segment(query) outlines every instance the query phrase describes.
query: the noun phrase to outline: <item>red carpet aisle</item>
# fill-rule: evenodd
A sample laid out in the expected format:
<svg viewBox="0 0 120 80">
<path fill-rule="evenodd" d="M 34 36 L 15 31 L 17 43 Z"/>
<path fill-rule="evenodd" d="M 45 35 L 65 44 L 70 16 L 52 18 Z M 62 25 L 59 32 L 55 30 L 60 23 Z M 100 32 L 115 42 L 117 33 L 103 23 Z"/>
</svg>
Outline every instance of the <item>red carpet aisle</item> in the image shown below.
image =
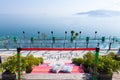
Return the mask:
<svg viewBox="0 0 120 80">
<path fill-rule="evenodd" d="M 48 63 L 45 63 L 39 66 L 35 66 L 31 73 L 51 73 L 50 70 L 52 67 L 53 66 L 49 66 Z M 77 66 L 73 64 L 69 63 L 65 63 L 65 65 L 73 66 L 73 68 L 71 72 L 72 73 L 84 73 L 84 72 L 81 66 Z M 60 73 L 61 73 L 61 72 L 60 71 Z"/>
</svg>

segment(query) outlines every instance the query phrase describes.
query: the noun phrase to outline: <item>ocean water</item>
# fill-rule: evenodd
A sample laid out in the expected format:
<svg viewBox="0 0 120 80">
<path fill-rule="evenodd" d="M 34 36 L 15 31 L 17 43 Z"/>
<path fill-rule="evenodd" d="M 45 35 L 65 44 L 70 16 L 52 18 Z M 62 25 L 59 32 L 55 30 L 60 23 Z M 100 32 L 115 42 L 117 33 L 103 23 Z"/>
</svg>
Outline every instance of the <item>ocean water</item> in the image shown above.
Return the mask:
<svg viewBox="0 0 120 80">
<path fill-rule="evenodd" d="M 88 35 L 92 40 L 95 36 L 95 31 L 97 31 L 96 37 L 99 38 L 103 37 L 101 36 L 105 36 L 105 39 L 106 37 L 108 41 L 106 41 L 103 45 L 100 40 L 96 40 L 92 41 L 91 39 L 91 43 L 87 46 L 90 47 L 96 47 L 98 42 L 100 42 L 100 47 L 103 48 L 108 48 L 109 46 L 110 41 L 108 40 L 111 36 L 112 39 L 113 37 L 117 39 L 119 41 L 113 44 L 112 45 L 113 48 L 119 48 L 120 38 L 120 34 L 119 36 L 120 30 L 119 28 L 120 24 L 120 18 L 119 16 L 115 17 L 116 16 L 110 17 L 99 17 L 81 16 L 72 15 L 64 16 L 43 16 L 45 15 L 40 16 L 36 15 L 37 16 L 29 15 L 25 15 L 1 14 L 0 17 L 0 44 L 1 44 L 0 48 L 7 48 L 8 46 L 12 48 L 15 48 L 19 46 L 24 47 L 31 47 L 30 38 L 33 37 L 38 40 L 38 36 L 39 36 L 39 38 L 43 39 L 43 34 L 45 34 L 47 39 L 52 39 L 51 38 L 52 36 L 51 31 L 53 31 L 53 36 L 58 39 L 64 39 L 65 37 L 65 31 L 67 31 L 66 38 L 67 38 L 66 47 L 75 47 L 75 41 L 72 45 L 70 42 L 70 35 L 71 37 L 70 31 L 73 30 L 79 33 L 81 30 L 81 38 L 84 39 L 82 42 L 78 40 L 77 43 L 76 47 L 86 47 L 86 44 L 85 39 Z M 43 40 L 42 42 L 42 39 L 40 43 L 40 41 L 36 40 L 35 44 L 31 46 L 37 47 L 46 47 L 46 43 L 48 43 L 47 47 L 52 47 L 52 41 L 50 40 L 48 42 Z M 55 44 L 54 47 L 63 47 L 64 43 L 64 40 L 60 41 L 58 41 L 59 44 Z M 19 38 L 18 39 L 17 44 L 15 43 L 13 39 L 15 37 Z M 38 35 L 38 30 L 41 33 Z M 23 35 L 23 30 L 26 33 L 24 34 Z M 23 39 L 25 35 L 26 39 Z M 42 46 L 41 45 L 41 43 L 43 43 Z M 78 38 L 79 40 L 79 35 Z M 40 45 L 35 45 L 38 44 Z"/>
<path fill-rule="evenodd" d="M 82 31 L 82 36 L 94 36 L 96 30 L 98 32 L 97 35 L 98 36 L 107 36 L 105 37 L 112 36 L 112 37 L 115 36 L 120 37 L 119 32 L 120 21 L 120 17 L 96 17 L 82 16 L 78 16 L 74 15 L 61 17 L 62 16 L 43 16 L 45 15 L 41 16 L 23 15 L 4 14 L 1 14 L 0 17 L 0 37 L 5 36 L 23 36 L 23 31 L 25 32 L 26 36 L 38 36 L 37 32 L 40 31 L 40 36 L 42 33 L 46 33 L 46 34 L 49 38 L 51 35 L 51 31 L 55 32 L 54 33 L 54 36 L 59 37 L 63 37 L 65 33 L 66 30 L 68 32 L 67 35 L 68 36 L 70 36 L 70 31 L 73 30 L 76 32 Z"/>
</svg>

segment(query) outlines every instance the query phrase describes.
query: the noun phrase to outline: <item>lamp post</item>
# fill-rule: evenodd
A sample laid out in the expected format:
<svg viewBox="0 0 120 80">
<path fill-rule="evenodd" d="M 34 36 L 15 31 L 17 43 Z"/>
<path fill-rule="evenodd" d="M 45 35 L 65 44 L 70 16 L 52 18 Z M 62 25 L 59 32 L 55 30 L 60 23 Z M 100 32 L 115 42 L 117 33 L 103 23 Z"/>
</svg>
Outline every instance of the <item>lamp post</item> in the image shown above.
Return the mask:
<svg viewBox="0 0 120 80">
<path fill-rule="evenodd" d="M 107 50 L 111 50 L 111 47 L 112 43 L 110 41 L 109 45 L 109 49 Z"/>
<path fill-rule="evenodd" d="M 86 37 L 86 48 L 88 48 L 89 41 L 89 37 Z"/>
<path fill-rule="evenodd" d="M 79 35 L 80 33 L 79 38 L 80 40 L 81 38 L 81 34 L 82 32 L 80 30 Z"/>
<path fill-rule="evenodd" d="M 38 30 L 37 34 L 38 32 L 38 40 L 40 43 L 40 32 Z"/>
<path fill-rule="evenodd" d="M 111 36 L 109 36 L 109 42 L 111 40 Z"/>
<path fill-rule="evenodd" d="M 53 37 L 53 32 L 52 30 L 51 33 L 52 36 L 50 37 Z"/>
<path fill-rule="evenodd" d="M 23 33 L 23 40 L 22 40 L 24 44 L 23 45 L 27 45 L 25 44 L 25 31 L 22 32 Z M 21 44 L 22 45 L 22 44 Z"/>
<path fill-rule="evenodd" d="M 65 31 L 65 37 L 63 45 L 64 49 L 65 48 L 66 40 L 67 35 L 67 31 Z"/>
<path fill-rule="evenodd" d="M 15 47 L 16 46 L 17 48 L 17 39 L 18 41 L 17 37 L 13 37 Z"/>
<path fill-rule="evenodd" d="M 40 39 L 40 32 L 38 30 L 38 39 Z"/>
<path fill-rule="evenodd" d="M 113 37 L 112 41 L 114 44 L 115 38 L 115 37 Z"/>
<path fill-rule="evenodd" d="M 10 38 L 11 37 L 7 36 L 7 40 L 6 47 L 9 51 L 9 45 L 10 47 L 9 42 Z"/>
<path fill-rule="evenodd" d="M 52 49 L 53 47 L 53 31 L 51 31 L 51 35 L 52 45 Z"/>
<path fill-rule="evenodd" d="M 30 47 L 32 47 L 34 42 L 34 37 L 31 37 L 31 42 Z"/>
<path fill-rule="evenodd" d="M 65 41 L 66 39 L 67 31 L 65 31 Z"/>
<path fill-rule="evenodd" d="M 52 41 L 54 36 L 53 35 L 53 31 L 51 31 L 51 39 Z"/>
<path fill-rule="evenodd" d="M 25 32 L 23 30 L 23 36 L 25 39 Z"/>
<path fill-rule="evenodd" d="M 98 41 L 97 46 L 98 48 L 100 44 L 100 43 Z"/>
<path fill-rule="evenodd" d="M 120 49 L 119 47 L 117 54 L 119 55 L 120 53 Z"/>
<path fill-rule="evenodd" d="M 97 31 L 95 31 L 95 38 L 96 40 Z"/>
</svg>

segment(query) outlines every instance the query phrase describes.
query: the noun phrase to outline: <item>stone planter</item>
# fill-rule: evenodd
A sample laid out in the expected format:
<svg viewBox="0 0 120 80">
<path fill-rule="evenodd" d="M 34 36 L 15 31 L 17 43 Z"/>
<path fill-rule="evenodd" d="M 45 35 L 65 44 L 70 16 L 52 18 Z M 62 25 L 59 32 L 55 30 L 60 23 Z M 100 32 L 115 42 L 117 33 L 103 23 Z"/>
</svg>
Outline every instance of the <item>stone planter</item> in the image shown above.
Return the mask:
<svg viewBox="0 0 120 80">
<path fill-rule="evenodd" d="M 2 80 L 16 80 L 16 74 L 15 73 L 11 73 L 8 71 L 6 71 L 2 73 Z"/>
<path fill-rule="evenodd" d="M 98 76 L 98 80 L 112 80 L 112 75 L 114 74 L 99 74 Z"/>
<path fill-rule="evenodd" d="M 26 73 L 31 73 L 32 71 L 32 69 L 26 68 Z"/>
</svg>

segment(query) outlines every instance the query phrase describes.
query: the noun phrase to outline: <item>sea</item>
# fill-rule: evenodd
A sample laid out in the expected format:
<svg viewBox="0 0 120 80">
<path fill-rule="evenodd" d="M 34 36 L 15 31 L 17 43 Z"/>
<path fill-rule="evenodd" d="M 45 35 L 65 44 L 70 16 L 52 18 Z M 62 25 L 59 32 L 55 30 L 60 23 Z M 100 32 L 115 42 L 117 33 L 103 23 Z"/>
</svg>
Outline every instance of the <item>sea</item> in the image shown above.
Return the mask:
<svg viewBox="0 0 120 80">
<path fill-rule="evenodd" d="M 51 41 L 45 42 L 46 43 L 51 43 L 52 41 L 52 40 L 51 36 L 53 36 L 57 39 L 64 39 L 58 43 L 65 42 L 64 38 L 66 37 L 66 43 L 70 44 L 71 33 L 72 30 L 74 30 L 74 32 L 79 34 L 77 39 L 80 44 L 85 45 L 81 47 L 86 47 L 86 42 L 85 44 L 86 37 L 90 37 L 90 39 L 94 39 L 95 35 L 97 38 L 98 39 L 91 42 L 95 42 L 95 46 L 89 46 L 91 47 L 95 47 L 99 41 L 99 43 L 101 43 L 99 39 L 101 39 L 104 35 L 107 40 L 106 39 L 106 43 L 100 45 L 104 47 L 104 48 L 108 47 L 110 42 L 113 38 L 117 39 L 117 43 L 114 43 L 114 47 L 119 48 L 120 38 L 120 26 L 120 18 L 119 16 L 107 17 L 98 17 L 80 16 L 73 15 L 63 16 L 48 16 L 40 15 L 42 16 L 35 15 L 37 16 L 30 15 L 14 14 L 0 14 L 0 44 L 2 45 L 1 48 L 6 48 L 5 46 L 3 47 L 3 45 L 7 44 L 11 44 L 14 43 L 14 39 L 16 36 L 19 44 L 22 43 L 22 44 L 26 42 L 28 44 L 30 44 L 30 41 L 31 37 L 34 37 L 34 39 L 38 40 L 38 36 L 40 38 L 42 43 L 44 42 L 42 40 L 45 36 L 47 40 L 48 39 L 51 39 Z M 80 43 L 79 38 L 80 37 L 81 37 L 83 41 L 82 42 L 84 43 Z M 75 44 L 75 40 L 73 44 L 70 45 L 74 45 L 74 46 L 70 46 L 74 48 Z M 97 31 L 96 35 L 95 32 L 95 31 Z M 35 42 L 38 43 L 39 41 Z M 53 32 L 53 34 L 50 33 Z M 14 45 L 13 49 L 15 47 Z M 67 32 L 66 34 L 64 33 Z M 4 41 L 7 40 L 9 41 Z M 39 35 L 38 33 L 39 31 Z M 80 33 L 81 31 L 81 35 Z M 26 47 L 28 47 L 27 45 Z M 39 45 L 38 47 L 40 47 Z M 43 47 L 45 47 L 44 45 Z M 49 47 L 51 47 L 50 45 Z M 79 47 L 78 45 L 77 47 Z"/>
</svg>

